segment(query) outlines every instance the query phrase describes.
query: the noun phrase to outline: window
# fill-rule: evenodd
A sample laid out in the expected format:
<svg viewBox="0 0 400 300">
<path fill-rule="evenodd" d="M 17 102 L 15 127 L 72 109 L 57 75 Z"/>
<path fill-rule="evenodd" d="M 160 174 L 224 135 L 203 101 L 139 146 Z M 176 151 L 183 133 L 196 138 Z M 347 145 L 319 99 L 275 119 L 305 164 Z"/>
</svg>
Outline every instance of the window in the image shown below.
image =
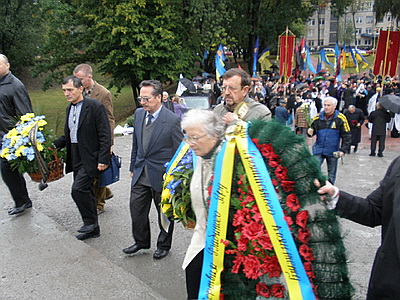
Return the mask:
<svg viewBox="0 0 400 300">
<path fill-rule="evenodd" d="M 324 18 L 320 18 L 319 21 L 319 25 L 324 25 L 325 23 L 325 19 Z"/>
<path fill-rule="evenodd" d="M 373 24 L 374 21 L 373 16 L 366 16 L 366 23 L 369 24 Z"/>
<path fill-rule="evenodd" d="M 372 28 L 366 28 L 366 33 L 368 34 L 372 34 Z"/>
<path fill-rule="evenodd" d="M 314 36 L 315 34 L 315 30 L 313 29 L 309 29 L 308 32 L 308 36 Z"/>
<path fill-rule="evenodd" d="M 310 27 L 311 26 L 315 25 L 315 19 L 310 19 L 309 22 Z"/>
<path fill-rule="evenodd" d="M 322 39 L 320 40 L 319 41 L 319 46 L 325 45 L 324 44 L 324 40 Z"/>
<path fill-rule="evenodd" d="M 361 45 L 361 40 L 357 39 L 355 45 L 357 46 Z"/>
<path fill-rule="evenodd" d="M 390 22 L 392 18 L 391 17 L 389 14 L 387 17 L 387 21 Z"/>
<path fill-rule="evenodd" d="M 372 40 L 371 39 L 367 39 L 365 40 L 364 41 L 364 45 L 371 46 L 372 44 Z"/>
<path fill-rule="evenodd" d="M 364 5 L 364 11 L 373 11 L 374 2 L 366 2 Z"/>
<path fill-rule="evenodd" d="M 356 34 L 361 34 L 362 30 L 361 28 L 356 28 L 355 31 Z"/>
<path fill-rule="evenodd" d="M 361 17 L 357 17 L 355 21 L 357 23 L 362 23 L 363 22 L 363 18 Z"/>
<path fill-rule="evenodd" d="M 314 41 L 313 40 L 309 40 L 308 43 L 309 48 L 310 47 L 314 46 Z"/>
</svg>

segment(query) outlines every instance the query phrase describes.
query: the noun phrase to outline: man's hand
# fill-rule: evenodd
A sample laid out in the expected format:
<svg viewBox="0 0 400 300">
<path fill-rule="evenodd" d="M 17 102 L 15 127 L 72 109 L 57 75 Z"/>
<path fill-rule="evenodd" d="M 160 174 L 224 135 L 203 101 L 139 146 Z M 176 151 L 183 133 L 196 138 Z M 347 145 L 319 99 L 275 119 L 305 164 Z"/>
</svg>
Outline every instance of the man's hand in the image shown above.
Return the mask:
<svg viewBox="0 0 400 300">
<path fill-rule="evenodd" d="M 236 114 L 229 112 L 224 115 L 223 120 L 225 123 L 225 124 L 229 125 L 232 121 L 237 120 L 238 120 L 238 116 Z"/>
<path fill-rule="evenodd" d="M 134 174 L 133 172 L 130 172 L 130 177 L 132 178 Z"/>
<path fill-rule="evenodd" d="M 331 184 L 329 181 L 326 181 L 325 187 L 324 185 L 322 188 L 320 183 L 316 178 L 314 181 L 315 186 L 319 188 L 317 192 L 322 196 L 320 196 L 323 206 L 329 210 L 333 209 L 335 208 L 338 201 L 339 195 L 339 189 Z"/>
<path fill-rule="evenodd" d="M 311 128 L 309 128 L 307 132 L 308 135 L 312 136 L 314 132 L 315 131 Z"/>
<path fill-rule="evenodd" d="M 98 170 L 101 171 L 102 171 L 108 168 L 108 165 L 99 163 L 97 167 Z"/>
<path fill-rule="evenodd" d="M 346 154 L 344 152 L 340 151 L 339 152 L 340 157 L 344 156 Z"/>
</svg>

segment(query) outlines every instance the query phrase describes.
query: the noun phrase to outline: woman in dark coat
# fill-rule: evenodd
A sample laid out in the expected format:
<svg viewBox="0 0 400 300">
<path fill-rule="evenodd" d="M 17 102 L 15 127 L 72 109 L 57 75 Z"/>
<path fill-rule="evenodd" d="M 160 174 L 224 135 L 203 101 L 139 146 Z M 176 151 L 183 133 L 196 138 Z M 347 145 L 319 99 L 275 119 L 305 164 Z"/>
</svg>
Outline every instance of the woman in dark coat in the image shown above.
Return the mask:
<svg viewBox="0 0 400 300">
<path fill-rule="evenodd" d="M 372 128 L 371 145 L 371 151 L 370 156 L 375 156 L 376 146 L 377 141 L 379 140 L 379 144 L 378 155 L 379 157 L 383 157 L 383 152 L 385 148 L 386 131 L 387 123 L 389 123 L 391 119 L 390 114 L 381 106 L 379 102 L 377 104 L 377 109 L 370 114 L 368 118 L 369 122 L 373 124 Z"/>
<path fill-rule="evenodd" d="M 360 143 L 361 139 L 361 127 L 364 122 L 364 114 L 362 110 L 358 108 L 357 109 L 354 105 L 350 105 L 344 114 L 346 117 L 350 126 L 351 134 L 352 138 L 351 141 L 351 145 L 354 146 L 354 153 L 356 153 L 358 149 L 358 143 Z M 350 149 L 349 147 L 348 153 L 350 153 Z"/>
</svg>

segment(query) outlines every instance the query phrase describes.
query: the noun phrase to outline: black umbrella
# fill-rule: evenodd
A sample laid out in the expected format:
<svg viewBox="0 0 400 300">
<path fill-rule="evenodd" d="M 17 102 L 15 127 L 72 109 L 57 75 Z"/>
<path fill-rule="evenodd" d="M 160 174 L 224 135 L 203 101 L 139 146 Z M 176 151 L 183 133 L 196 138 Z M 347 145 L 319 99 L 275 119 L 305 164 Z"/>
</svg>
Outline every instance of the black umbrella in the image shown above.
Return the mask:
<svg viewBox="0 0 400 300">
<path fill-rule="evenodd" d="M 394 113 L 400 113 L 400 97 L 393 94 L 388 94 L 379 98 L 379 102 L 385 109 L 389 110 Z"/>
<path fill-rule="evenodd" d="M 297 89 L 301 89 L 305 87 L 306 85 L 306 83 L 302 82 L 298 84 L 294 87 Z"/>
<path fill-rule="evenodd" d="M 181 83 L 186 87 L 189 92 L 196 92 L 196 88 L 194 84 L 190 79 L 186 78 L 182 78 L 178 81 Z"/>
</svg>

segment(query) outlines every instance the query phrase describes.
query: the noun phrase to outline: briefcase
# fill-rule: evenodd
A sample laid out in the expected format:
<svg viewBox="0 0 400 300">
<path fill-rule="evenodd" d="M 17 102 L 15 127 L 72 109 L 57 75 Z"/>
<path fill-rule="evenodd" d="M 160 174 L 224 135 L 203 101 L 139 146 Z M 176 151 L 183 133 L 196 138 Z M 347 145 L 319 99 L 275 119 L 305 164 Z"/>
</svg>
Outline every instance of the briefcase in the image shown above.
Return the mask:
<svg viewBox="0 0 400 300">
<path fill-rule="evenodd" d="M 100 187 L 104 187 L 116 182 L 119 181 L 120 175 L 120 170 L 122 162 L 122 158 L 118 156 L 113 153 L 111 155 L 110 164 L 108 168 L 106 170 L 102 171 L 99 177 L 99 182 L 98 186 Z"/>
</svg>

